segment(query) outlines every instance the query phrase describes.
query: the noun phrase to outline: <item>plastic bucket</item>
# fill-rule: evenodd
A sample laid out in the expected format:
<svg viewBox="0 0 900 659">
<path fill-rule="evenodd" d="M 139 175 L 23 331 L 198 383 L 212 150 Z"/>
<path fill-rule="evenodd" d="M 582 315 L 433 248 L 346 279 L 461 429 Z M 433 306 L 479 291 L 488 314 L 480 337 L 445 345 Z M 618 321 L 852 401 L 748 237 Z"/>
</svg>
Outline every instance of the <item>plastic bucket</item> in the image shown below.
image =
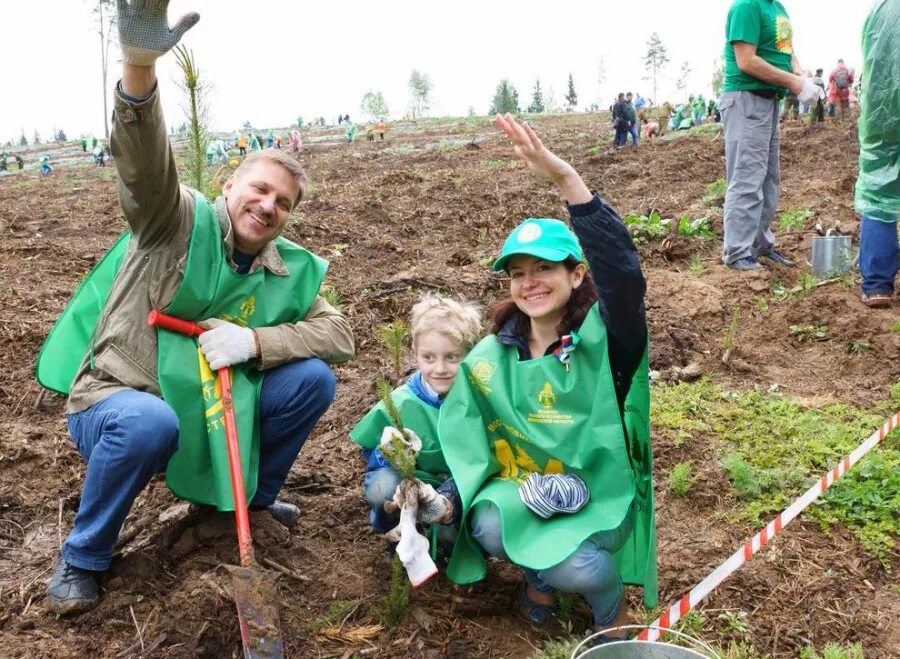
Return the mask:
<svg viewBox="0 0 900 659">
<path fill-rule="evenodd" d="M 571 659 L 718 659 L 718 655 L 705 643 L 677 631 L 655 628 L 667 634 L 676 635 L 691 647 L 684 647 L 658 641 L 625 640 L 605 643 L 591 648 L 592 641 L 597 635 L 590 636 L 579 644 L 572 653 Z M 625 626 L 617 629 L 646 629 L 639 626 Z"/>
</svg>

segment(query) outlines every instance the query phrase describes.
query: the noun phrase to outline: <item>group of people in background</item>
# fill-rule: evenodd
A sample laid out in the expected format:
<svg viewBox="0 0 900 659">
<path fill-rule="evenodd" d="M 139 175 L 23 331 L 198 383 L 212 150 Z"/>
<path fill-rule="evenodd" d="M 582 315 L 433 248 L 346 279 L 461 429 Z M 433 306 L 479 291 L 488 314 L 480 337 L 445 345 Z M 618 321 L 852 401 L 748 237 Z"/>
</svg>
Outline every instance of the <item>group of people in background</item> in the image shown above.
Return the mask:
<svg viewBox="0 0 900 659">
<path fill-rule="evenodd" d="M 837 65 L 831 72 L 826 83 L 823 68 L 816 69 L 815 74 L 806 73 L 812 83 L 822 90 L 822 96 L 810 104 L 802 104 L 792 91 L 787 91 L 782 105 L 781 120 L 790 119 L 797 119 L 802 115 L 811 115 L 812 123 L 822 123 L 826 115 L 841 120 L 851 117 L 851 109 L 859 108 L 858 93 L 859 79 L 855 76 L 854 71 L 846 66 L 843 59 L 838 59 Z"/>
</svg>

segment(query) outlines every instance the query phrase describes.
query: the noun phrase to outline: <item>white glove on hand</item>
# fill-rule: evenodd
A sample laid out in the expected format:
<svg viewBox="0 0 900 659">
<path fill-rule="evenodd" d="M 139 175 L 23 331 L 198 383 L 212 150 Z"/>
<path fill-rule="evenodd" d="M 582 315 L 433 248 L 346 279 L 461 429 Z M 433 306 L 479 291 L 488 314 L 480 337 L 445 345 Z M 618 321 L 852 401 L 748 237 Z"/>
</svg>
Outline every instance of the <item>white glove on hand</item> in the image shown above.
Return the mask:
<svg viewBox="0 0 900 659">
<path fill-rule="evenodd" d="M 133 0 L 129 3 L 125 0 L 118 0 L 118 29 L 123 62 L 134 65 L 149 66 L 158 58 L 174 47 L 185 33 L 199 21 L 199 14 L 194 12 L 183 15 L 173 29 L 169 27 L 167 15 L 169 0 Z"/>
<path fill-rule="evenodd" d="M 257 356 L 256 349 L 256 341 L 252 329 L 241 327 L 235 324 L 215 319 L 209 319 L 198 324 L 202 327 L 212 327 L 198 337 L 200 349 L 213 371 L 226 367 L 245 362 Z"/>
<path fill-rule="evenodd" d="M 800 103 L 807 106 L 814 105 L 816 102 L 825 98 L 825 91 L 819 86 L 813 83 L 811 79 L 804 79 L 803 88 L 797 96 Z"/>
<path fill-rule="evenodd" d="M 386 426 L 383 431 L 380 441 L 380 446 L 384 446 L 392 442 L 395 438 L 404 444 L 410 447 L 413 452 L 417 454 L 422 449 L 422 441 L 414 431 L 404 428 L 402 433 L 396 428 L 392 426 Z"/>
</svg>

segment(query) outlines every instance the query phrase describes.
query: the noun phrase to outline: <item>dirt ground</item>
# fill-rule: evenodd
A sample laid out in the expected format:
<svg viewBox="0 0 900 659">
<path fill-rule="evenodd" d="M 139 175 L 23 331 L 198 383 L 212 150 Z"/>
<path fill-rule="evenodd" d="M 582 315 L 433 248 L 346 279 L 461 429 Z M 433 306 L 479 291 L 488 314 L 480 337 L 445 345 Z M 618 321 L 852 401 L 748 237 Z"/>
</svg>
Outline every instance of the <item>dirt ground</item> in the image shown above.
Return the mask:
<svg viewBox="0 0 900 659">
<path fill-rule="evenodd" d="M 511 227 L 527 216 L 564 217 L 564 206 L 550 184 L 534 182 L 491 126 L 463 121 L 393 128 L 384 142 L 347 144 L 336 138 L 310 143 L 301 156 L 315 189 L 285 234 L 332 261 L 327 283 L 342 294 L 342 307 L 356 330 L 358 356 L 338 369 L 337 400 L 317 427 L 288 478 L 282 497 L 301 506 L 303 517 L 291 532 L 257 514 L 253 527 L 259 558 L 278 565 L 278 600 L 288 657 L 522 657 L 563 629 L 533 629 L 516 617 L 512 603 L 521 579 L 513 567 L 492 562 L 487 580 L 463 589 L 438 576 L 414 594 L 409 617 L 392 631 L 373 629 L 369 608 L 386 592 L 388 571 L 382 539 L 370 532 L 360 483 L 364 466 L 346 433 L 375 401 L 372 380 L 387 369 L 387 356 L 373 334 L 378 324 L 404 315 L 422 291 L 440 290 L 488 304 L 503 293 L 504 283 L 485 266 Z M 62 620 L 45 610 L 45 584 L 78 507 L 83 465 L 67 435 L 62 398 L 40 393 L 32 369 L 42 341 L 76 285 L 124 227 L 111 170 L 65 166 L 43 181 L 32 171 L 0 179 L 0 357 L 5 372 L 0 381 L 0 657 L 238 657 L 241 644 L 226 565 L 238 563 L 230 517 L 194 519 L 158 479 L 139 497 L 128 520 L 97 610 Z M 900 334 L 891 331 L 897 310 L 869 311 L 839 281 L 817 287 L 808 297 L 760 308 L 775 279 L 791 289 L 799 270 L 777 267 L 743 275 L 726 269 L 719 262 L 719 240 L 641 245 L 648 286 L 646 302 L 651 333 L 651 368 L 665 374 L 694 363 L 714 381 L 737 388 L 778 386 L 812 406 L 835 400 L 866 406 L 887 398 L 891 384 L 900 380 Z M 746 611 L 747 639 L 762 654 L 793 658 L 806 645 L 860 640 L 870 658 L 900 657 L 900 551 L 890 555 L 888 573 L 846 531 L 823 532 L 803 518 L 718 588 L 705 603 L 704 639 L 723 644 L 737 637 L 717 613 Z M 701 202 L 707 184 L 724 175 L 722 137 L 711 133 L 614 152 L 606 145 L 607 121 L 599 115 L 538 118 L 533 123 L 548 145 L 574 164 L 588 183 L 622 212 L 707 215 L 721 234 L 721 200 Z M 688 499 L 679 499 L 657 483 L 660 603 L 669 604 L 726 558 L 754 529 L 728 524 L 718 512 L 728 503 L 730 489 L 712 459 L 716 447 L 674 446 L 667 437 L 654 433 L 657 472 L 688 458 L 711 464 Z M 855 128 L 831 125 L 808 128 L 797 123 L 782 129 L 782 209 L 805 207 L 814 212 L 805 229 L 777 237 L 781 249 L 802 264 L 818 226 L 859 236 L 851 201 L 856 169 Z M 790 340 L 789 324 L 828 325 L 828 341 L 800 344 Z M 333 599 L 357 603 L 327 634 L 314 625 Z M 741 307 L 734 358 L 722 364 L 722 339 L 736 305 Z M 844 342 L 866 338 L 872 347 L 861 355 L 848 355 Z M 640 590 L 627 589 L 632 611 L 639 611 Z M 579 609 L 574 631 L 585 629 L 587 615 Z M 702 259 L 702 273 L 689 272 L 692 257 Z M 602 134 L 605 146 L 591 156 L 589 149 Z"/>
</svg>

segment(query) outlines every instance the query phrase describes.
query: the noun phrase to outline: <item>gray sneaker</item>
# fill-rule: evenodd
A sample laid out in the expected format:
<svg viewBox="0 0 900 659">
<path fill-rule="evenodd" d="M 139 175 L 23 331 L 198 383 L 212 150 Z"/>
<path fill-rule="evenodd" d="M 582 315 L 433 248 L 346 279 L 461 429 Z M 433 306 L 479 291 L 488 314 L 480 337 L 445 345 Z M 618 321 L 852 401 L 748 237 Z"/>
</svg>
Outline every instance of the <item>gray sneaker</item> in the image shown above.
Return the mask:
<svg viewBox="0 0 900 659">
<path fill-rule="evenodd" d="M 746 271 L 759 269 L 762 267 L 756 259 L 750 256 L 746 256 L 728 264 L 727 262 L 726 266 L 732 269 Z"/>
<path fill-rule="evenodd" d="M 82 613 L 95 607 L 99 601 L 99 572 L 82 569 L 70 564 L 60 557 L 47 588 L 48 607 L 52 612 L 63 615 Z"/>
<path fill-rule="evenodd" d="M 766 254 L 758 254 L 759 258 L 765 258 L 770 260 L 777 264 L 787 267 L 793 267 L 795 263 L 778 252 L 774 250 Z"/>
<path fill-rule="evenodd" d="M 268 510 L 274 519 L 286 527 L 291 528 L 295 525 L 300 515 L 300 510 L 296 505 L 283 501 L 277 500 L 272 505 L 268 506 Z"/>
</svg>

